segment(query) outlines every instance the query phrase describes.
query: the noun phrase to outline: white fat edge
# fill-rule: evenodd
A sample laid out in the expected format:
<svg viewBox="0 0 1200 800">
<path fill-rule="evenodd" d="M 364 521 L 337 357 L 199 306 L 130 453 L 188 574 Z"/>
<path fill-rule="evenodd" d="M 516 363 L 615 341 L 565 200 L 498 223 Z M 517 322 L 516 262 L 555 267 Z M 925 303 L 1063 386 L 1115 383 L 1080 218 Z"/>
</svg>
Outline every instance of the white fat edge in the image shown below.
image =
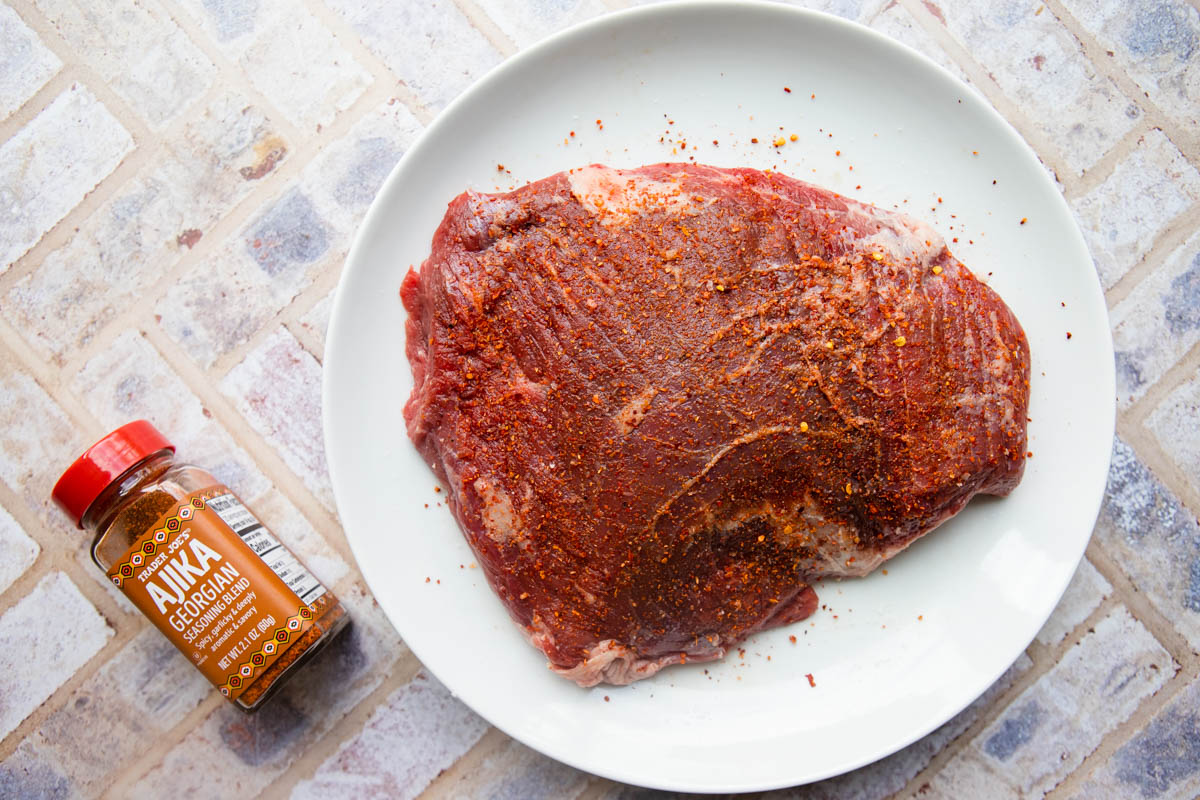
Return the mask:
<svg viewBox="0 0 1200 800">
<path fill-rule="evenodd" d="M 662 210 L 680 214 L 693 215 L 698 213 L 704 205 L 711 204 L 713 200 L 697 202 L 684 189 L 681 182 L 649 179 L 629 172 L 600 166 L 589 166 L 576 169 L 568 173 L 572 194 L 590 213 L 601 217 L 602 222 L 623 222 L 647 210 Z"/>
<path fill-rule="evenodd" d="M 932 227 L 919 220 L 876 209 L 871 214 L 855 204 L 849 204 L 845 213 L 846 220 L 848 224 L 842 235 L 846 244 L 855 248 L 884 253 L 895 264 L 905 263 L 911 259 L 917 259 L 922 266 L 929 267 L 945 247 L 944 238 Z M 857 225 L 878 226 L 876 231 L 867 237 L 858 234 Z"/>
<path fill-rule="evenodd" d="M 481 500 L 480 517 L 489 537 L 498 544 L 506 544 L 514 538 L 519 538 L 521 531 L 521 521 L 507 492 L 481 476 L 475 480 L 472 485 Z"/>
</svg>

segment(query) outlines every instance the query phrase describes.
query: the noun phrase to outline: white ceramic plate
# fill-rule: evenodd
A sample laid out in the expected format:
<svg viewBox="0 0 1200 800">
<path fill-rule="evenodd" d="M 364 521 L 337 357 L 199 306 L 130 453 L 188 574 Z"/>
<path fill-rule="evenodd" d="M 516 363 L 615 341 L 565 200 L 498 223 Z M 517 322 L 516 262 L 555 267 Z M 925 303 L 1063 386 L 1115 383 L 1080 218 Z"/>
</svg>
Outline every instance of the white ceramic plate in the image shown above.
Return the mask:
<svg viewBox="0 0 1200 800">
<path fill-rule="evenodd" d="M 692 791 L 756 791 L 821 779 L 877 760 L 936 728 L 980 694 L 1020 655 L 1059 600 L 1090 536 L 1104 488 L 1114 422 L 1112 347 L 1103 298 L 1085 245 L 1051 180 L 1019 136 L 972 91 L 926 59 L 874 32 L 836 18 L 776 5 L 721 4 L 659 6 L 616 14 L 554 37 L 504 63 L 450 106 L 401 160 L 379 193 L 353 247 L 336 297 L 325 359 L 325 435 L 337 504 L 355 556 L 380 605 L 416 655 L 454 694 L 505 732 L 543 753 L 595 774 L 646 786 Z M 952 250 L 1010 304 L 1028 332 L 1033 358 L 1029 463 L 1023 483 L 1007 500 L 977 499 L 961 515 L 867 579 L 818 586 L 825 609 L 806 622 L 755 637 L 723 663 L 670 669 L 630 687 L 584 690 L 546 671 L 544 658 L 523 640 L 490 590 L 423 463 L 406 437 L 401 408 L 412 387 L 398 289 L 406 269 L 423 261 L 447 202 L 464 189 L 505 190 L 563 169 L 595 162 L 627 167 L 690 157 L 712 165 L 772 168 L 883 206 L 898 206 L 959 240 Z"/>
</svg>

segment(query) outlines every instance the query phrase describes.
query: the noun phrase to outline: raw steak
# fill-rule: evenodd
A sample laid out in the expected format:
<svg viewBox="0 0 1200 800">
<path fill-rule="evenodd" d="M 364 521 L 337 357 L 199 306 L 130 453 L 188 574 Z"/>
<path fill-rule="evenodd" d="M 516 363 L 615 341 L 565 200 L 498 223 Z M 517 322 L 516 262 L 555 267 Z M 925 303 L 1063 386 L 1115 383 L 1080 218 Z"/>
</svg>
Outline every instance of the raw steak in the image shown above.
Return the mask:
<svg viewBox="0 0 1200 800">
<path fill-rule="evenodd" d="M 1030 354 L 1022 328 L 1002 300 L 950 254 L 938 233 L 919 222 L 775 173 L 662 163 L 628 171 L 594 166 L 554 175 L 507 194 L 463 193 L 452 202 L 436 234 L 429 259 L 403 281 L 408 349 L 416 386 L 404 410 L 410 437 L 447 488 L 449 503 L 495 592 L 553 670 L 585 686 L 645 679 L 667 664 L 716 659 L 751 633 L 805 618 L 816 609 L 815 578 L 863 575 L 959 511 L 975 493 L 1005 495 L 1019 482 L 1024 466 Z"/>
</svg>

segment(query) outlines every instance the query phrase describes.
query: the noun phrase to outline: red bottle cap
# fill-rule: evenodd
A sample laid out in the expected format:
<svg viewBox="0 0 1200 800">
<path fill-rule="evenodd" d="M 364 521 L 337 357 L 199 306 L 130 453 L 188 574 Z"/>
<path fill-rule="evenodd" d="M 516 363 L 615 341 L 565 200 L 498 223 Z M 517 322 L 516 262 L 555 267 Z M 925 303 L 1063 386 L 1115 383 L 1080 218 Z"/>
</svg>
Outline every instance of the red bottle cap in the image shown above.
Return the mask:
<svg viewBox="0 0 1200 800">
<path fill-rule="evenodd" d="M 173 452 L 176 448 L 147 420 L 138 420 L 122 426 L 96 442 L 65 471 L 52 490 L 52 498 L 80 528 L 81 519 L 92 503 L 115 479 L 139 461 L 154 453 L 165 449 Z"/>
</svg>

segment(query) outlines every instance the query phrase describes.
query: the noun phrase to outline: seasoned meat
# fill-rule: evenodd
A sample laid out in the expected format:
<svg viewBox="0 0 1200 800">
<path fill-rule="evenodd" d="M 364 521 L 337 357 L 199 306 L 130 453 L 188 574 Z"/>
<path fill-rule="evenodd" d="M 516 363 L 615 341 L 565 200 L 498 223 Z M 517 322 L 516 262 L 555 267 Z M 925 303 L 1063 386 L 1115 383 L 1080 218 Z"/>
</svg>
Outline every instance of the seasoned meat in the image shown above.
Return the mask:
<svg viewBox="0 0 1200 800">
<path fill-rule="evenodd" d="M 1023 475 L 1030 358 L 1025 335 L 1007 305 L 949 252 L 939 234 L 917 221 L 776 173 L 661 163 L 628 171 L 593 166 L 551 176 L 506 194 L 463 193 L 452 202 L 433 240 L 431 256 L 401 285 L 415 388 L 404 409 L 410 438 L 447 488 L 450 506 L 499 599 L 555 671 L 584 685 L 634 682 L 669 664 L 716 659 L 753 632 L 803 619 L 818 605 L 810 583 L 820 577 L 864 575 L 959 511 L 975 493 L 1006 495 Z"/>
</svg>

